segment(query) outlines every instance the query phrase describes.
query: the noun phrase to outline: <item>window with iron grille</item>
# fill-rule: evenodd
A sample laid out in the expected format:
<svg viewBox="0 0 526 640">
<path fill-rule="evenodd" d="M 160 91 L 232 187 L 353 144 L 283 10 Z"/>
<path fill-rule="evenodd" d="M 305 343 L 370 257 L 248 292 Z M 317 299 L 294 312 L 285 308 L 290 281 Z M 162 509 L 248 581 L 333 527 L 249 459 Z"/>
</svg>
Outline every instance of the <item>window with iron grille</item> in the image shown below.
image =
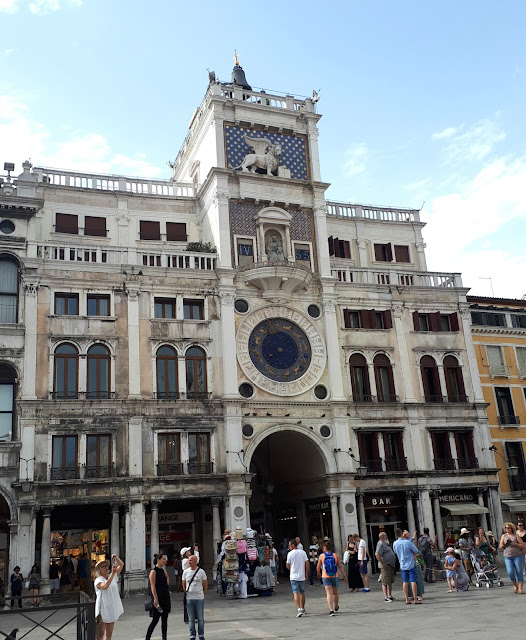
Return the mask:
<svg viewBox="0 0 526 640">
<path fill-rule="evenodd" d="M 112 463 L 112 458 L 111 435 L 88 435 L 86 441 L 86 478 L 96 478 L 111 477 Z"/>
<path fill-rule="evenodd" d="M 170 433 L 158 433 L 158 475 L 181 475 L 183 471 L 181 457 L 181 438 L 180 433 Z"/>
<path fill-rule="evenodd" d="M 78 447 L 77 436 L 53 436 L 52 443 L 52 479 L 61 480 L 74 479 L 78 477 Z"/>
</svg>

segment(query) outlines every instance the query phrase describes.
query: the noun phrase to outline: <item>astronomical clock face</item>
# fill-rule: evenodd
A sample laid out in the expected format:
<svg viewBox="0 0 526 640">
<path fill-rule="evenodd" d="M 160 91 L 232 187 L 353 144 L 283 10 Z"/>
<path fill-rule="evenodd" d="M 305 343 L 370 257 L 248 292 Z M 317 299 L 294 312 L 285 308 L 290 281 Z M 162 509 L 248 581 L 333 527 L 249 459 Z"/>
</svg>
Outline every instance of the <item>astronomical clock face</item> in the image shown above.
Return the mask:
<svg viewBox="0 0 526 640">
<path fill-rule="evenodd" d="M 253 383 L 267 391 L 278 395 L 291 396 L 300 394 L 314 386 L 321 376 L 325 367 L 326 359 L 326 351 L 324 342 L 315 325 L 310 319 L 295 310 L 282 306 L 272 306 L 254 312 L 245 319 L 239 328 L 236 340 L 238 359 L 245 374 Z"/>
</svg>

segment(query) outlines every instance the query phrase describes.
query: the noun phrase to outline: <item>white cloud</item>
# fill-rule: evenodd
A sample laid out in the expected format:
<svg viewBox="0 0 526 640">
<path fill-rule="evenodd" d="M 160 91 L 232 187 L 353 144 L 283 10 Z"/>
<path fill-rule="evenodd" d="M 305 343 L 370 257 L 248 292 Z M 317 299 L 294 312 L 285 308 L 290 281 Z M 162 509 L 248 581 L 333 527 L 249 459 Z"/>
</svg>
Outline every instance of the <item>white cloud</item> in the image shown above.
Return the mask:
<svg viewBox="0 0 526 640">
<path fill-rule="evenodd" d="M 492 277 L 495 296 L 521 297 L 526 291 L 526 282 L 524 278 L 526 271 L 526 258 L 524 254 L 516 255 L 506 248 L 492 249 L 492 235 L 508 223 L 524 226 L 523 238 L 526 234 L 526 193 L 524 189 L 526 182 L 526 158 L 499 158 L 480 171 L 473 179 L 461 185 L 456 192 L 436 198 L 423 210 L 423 219 L 428 223 L 424 233 L 427 244 L 428 269 L 462 272 L 464 284 L 473 287 L 475 292 L 490 294 L 488 281 L 478 279 Z"/>
<path fill-rule="evenodd" d="M 4 12 L 6 13 L 13 14 L 17 12 L 19 7 L 19 3 L 18 0 L 0 0 L 0 12 Z"/>
<path fill-rule="evenodd" d="M 57 11 L 65 7 L 77 7 L 82 6 L 84 0 L 0 0 L 0 12 L 12 14 L 16 13 L 23 7 L 28 7 L 29 11 L 35 15 L 44 15 L 50 12 Z"/>
<path fill-rule="evenodd" d="M 462 163 L 468 161 L 480 161 L 487 157 L 493 150 L 496 144 L 507 136 L 496 122 L 486 119 L 484 119 L 475 124 L 473 127 L 465 131 L 462 126 L 456 128 L 452 127 L 432 135 L 432 139 L 443 139 L 448 141 L 444 148 L 447 163 Z"/>
<path fill-rule="evenodd" d="M 363 142 L 354 144 L 346 151 L 346 160 L 344 164 L 344 172 L 347 177 L 352 177 L 364 172 L 366 168 L 366 161 L 369 151 L 367 145 Z"/>
<path fill-rule="evenodd" d="M 18 169 L 24 159 L 30 158 L 35 166 L 99 173 L 121 174 L 153 178 L 161 176 L 163 168 L 150 164 L 142 153 L 130 157 L 112 152 L 109 142 L 102 135 L 92 132 L 80 132 L 60 131 L 61 136 L 68 135 L 68 140 L 60 139 L 49 131 L 38 121 L 33 120 L 27 106 L 21 101 L 9 96 L 0 96 L 0 139 L 2 143 L 2 161 L 16 162 Z"/>
<path fill-rule="evenodd" d="M 459 127 L 449 127 L 445 129 L 440 132 L 433 133 L 432 135 L 432 139 L 441 139 L 448 138 L 454 135 L 462 129 L 462 125 Z"/>
</svg>

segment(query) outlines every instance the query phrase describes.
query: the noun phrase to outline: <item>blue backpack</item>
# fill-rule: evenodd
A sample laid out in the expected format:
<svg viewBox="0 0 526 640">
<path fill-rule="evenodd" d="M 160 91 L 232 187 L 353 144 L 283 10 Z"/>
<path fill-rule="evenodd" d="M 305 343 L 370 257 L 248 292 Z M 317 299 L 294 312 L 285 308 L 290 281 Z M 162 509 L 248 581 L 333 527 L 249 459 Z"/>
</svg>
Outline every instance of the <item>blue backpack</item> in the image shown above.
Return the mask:
<svg viewBox="0 0 526 640">
<path fill-rule="evenodd" d="M 333 577 L 337 575 L 337 566 L 335 558 L 333 552 L 324 552 L 324 566 L 325 572 L 329 577 Z"/>
</svg>

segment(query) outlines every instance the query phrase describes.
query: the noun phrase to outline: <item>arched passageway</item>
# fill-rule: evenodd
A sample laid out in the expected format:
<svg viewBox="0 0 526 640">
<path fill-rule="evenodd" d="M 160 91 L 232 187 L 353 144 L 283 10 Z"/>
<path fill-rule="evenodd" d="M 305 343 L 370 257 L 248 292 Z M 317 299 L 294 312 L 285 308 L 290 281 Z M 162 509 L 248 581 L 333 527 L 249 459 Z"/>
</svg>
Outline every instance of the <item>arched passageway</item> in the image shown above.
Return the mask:
<svg viewBox="0 0 526 640">
<path fill-rule="evenodd" d="M 8 584 L 9 570 L 8 564 L 9 558 L 9 525 L 8 523 L 11 518 L 10 509 L 8 504 L 4 497 L 0 494 L 0 577 L 6 587 L 6 593 Z"/>
</svg>

